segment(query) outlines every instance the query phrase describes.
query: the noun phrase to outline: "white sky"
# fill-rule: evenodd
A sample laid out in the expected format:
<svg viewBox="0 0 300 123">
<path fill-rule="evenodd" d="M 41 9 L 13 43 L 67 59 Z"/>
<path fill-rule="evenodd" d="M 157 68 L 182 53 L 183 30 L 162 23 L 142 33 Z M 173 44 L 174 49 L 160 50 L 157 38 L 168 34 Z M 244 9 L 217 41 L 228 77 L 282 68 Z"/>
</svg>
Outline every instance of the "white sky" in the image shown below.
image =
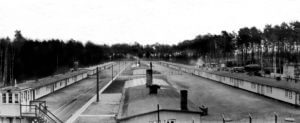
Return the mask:
<svg viewBox="0 0 300 123">
<path fill-rule="evenodd" d="M 13 37 L 15 30 L 21 30 L 24 36 L 33 39 L 46 39 L 57 38 L 67 40 L 71 38 L 85 42 L 89 40 L 98 44 L 131 43 L 135 41 L 144 44 L 152 44 L 157 42 L 165 44 L 175 44 L 186 39 L 193 39 L 196 35 L 210 33 L 215 34 L 219 34 L 222 30 L 235 31 L 242 27 L 249 26 L 247 27 L 255 26 L 259 28 L 263 28 L 265 24 L 279 24 L 282 22 L 300 21 L 300 0 L 0 0 L 0 37 Z"/>
</svg>

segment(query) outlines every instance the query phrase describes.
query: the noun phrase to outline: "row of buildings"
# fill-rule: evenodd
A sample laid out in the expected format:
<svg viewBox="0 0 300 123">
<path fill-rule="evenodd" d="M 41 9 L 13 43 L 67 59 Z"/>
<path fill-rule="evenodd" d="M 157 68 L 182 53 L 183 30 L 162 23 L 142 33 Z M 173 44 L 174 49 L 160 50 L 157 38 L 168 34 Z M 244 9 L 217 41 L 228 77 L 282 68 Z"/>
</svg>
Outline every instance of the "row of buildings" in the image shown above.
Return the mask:
<svg viewBox="0 0 300 123">
<path fill-rule="evenodd" d="M 51 76 L 39 79 L 34 81 L 23 83 L 13 86 L 4 87 L 0 88 L 0 123 L 16 123 L 23 122 L 21 123 L 34 122 L 39 122 L 43 121 L 61 123 L 61 122 L 55 115 L 48 111 L 46 106 L 46 102 L 40 101 L 35 101 L 40 98 L 48 95 L 68 86 L 72 85 L 72 84 L 84 79 L 91 75 L 96 74 L 96 68 L 102 69 L 106 69 L 116 63 L 113 62 L 103 64 L 86 68 L 81 68 L 77 70 L 71 71 L 61 74 Z"/>
<path fill-rule="evenodd" d="M 264 96 L 296 106 L 300 106 L 300 85 L 296 83 L 292 82 L 289 82 L 284 79 L 285 80 L 275 80 L 271 78 L 255 76 L 250 76 L 246 74 L 240 73 L 233 73 L 225 71 L 207 71 L 191 66 L 186 65 L 167 62 L 159 61 L 158 63 L 164 66 L 178 70 L 182 71 L 198 76 L 212 80 L 227 85 L 244 90 Z"/>
</svg>

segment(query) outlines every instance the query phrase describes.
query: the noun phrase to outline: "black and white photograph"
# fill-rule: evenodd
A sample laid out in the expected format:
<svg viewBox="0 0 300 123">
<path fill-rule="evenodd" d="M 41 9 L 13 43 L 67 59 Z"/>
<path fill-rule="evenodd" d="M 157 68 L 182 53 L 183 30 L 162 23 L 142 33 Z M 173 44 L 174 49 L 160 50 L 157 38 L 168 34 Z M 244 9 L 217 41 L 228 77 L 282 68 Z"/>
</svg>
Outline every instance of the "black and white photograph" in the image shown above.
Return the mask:
<svg viewBox="0 0 300 123">
<path fill-rule="evenodd" d="M 0 123 L 300 123 L 300 0 L 0 0 Z"/>
</svg>

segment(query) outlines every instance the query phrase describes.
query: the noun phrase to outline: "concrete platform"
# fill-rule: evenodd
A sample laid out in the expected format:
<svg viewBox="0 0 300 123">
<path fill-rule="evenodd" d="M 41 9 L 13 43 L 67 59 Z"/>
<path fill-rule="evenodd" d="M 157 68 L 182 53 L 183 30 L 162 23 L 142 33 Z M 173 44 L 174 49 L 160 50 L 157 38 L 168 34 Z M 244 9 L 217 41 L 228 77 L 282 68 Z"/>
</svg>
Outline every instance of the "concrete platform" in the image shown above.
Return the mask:
<svg viewBox="0 0 300 123">
<path fill-rule="evenodd" d="M 119 109 L 119 106 L 122 95 L 121 93 L 107 93 L 105 94 L 101 94 L 99 102 L 94 102 L 82 113 L 79 116 L 76 120 L 75 123 L 116 123 L 116 121 L 115 119 Z"/>
</svg>

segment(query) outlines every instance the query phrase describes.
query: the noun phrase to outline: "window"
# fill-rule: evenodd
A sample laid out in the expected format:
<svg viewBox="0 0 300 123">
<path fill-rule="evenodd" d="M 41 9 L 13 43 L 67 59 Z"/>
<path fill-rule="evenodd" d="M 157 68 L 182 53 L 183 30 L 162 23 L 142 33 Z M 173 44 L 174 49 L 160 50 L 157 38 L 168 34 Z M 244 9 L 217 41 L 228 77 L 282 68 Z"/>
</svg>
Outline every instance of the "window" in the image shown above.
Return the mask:
<svg viewBox="0 0 300 123">
<path fill-rule="evenodd" d="M 285 90 L 285 97 L 287 97 L 291 99 L 292 99 L 292 92 L 287 90 Z"/>
<path fill-rule="evenodd" d="M 27 91 L 24 92 L 25 101 L 27 101 L 27 95 L 28 97 L 27 92 Z"/>
<path fill-rule="evenodd" d="M 15 103 L 19 103 L 19 98 L 18 94 L 15 94 Z"/>
<path fill-rule="evenodd" d="M 170 119 L 166 122 L 169 123 L 176 123 L 176 120 L 174 119 Z"/>
<path fill-rule="evenodd" d="M 21 91 L 20 95 L 21 93 L 20 98 L 20 102 L 24 101 L 23 100 L 23 93 Z"/>
<path fill-rule="evenodd" d="M 245 85 L 244 84 L 244 81 L 243 80 L 239 80 L 240 87 L 241 86 Z"/>
<path fill-rule="evenodd" d="M 256 89 L 256 84 L 255 83 L 251 83 L 251 87 L 252 89 Z"/>
<path fill-rule="evenodd" d="M 2 96 L 2 102 L 4 103 L 8 102 L 6 100 L 6 93 L 3 93 Z"/>
<path fill-rule="evenodd" d="M 60 84 L 61 87 L 63 85 L 63 81 L 61 81 Z"/>
<path fill-rule="evenodd" d="M 12 103 L 13 102 L 12 99 L 12 93 L 9 93 L 9 97 L 8 95 L 9 98 L 8 103 Z"/>
<path fill-rule="evenodd" d="M 40 91 L 40 88 L 36 89 L 36 95 L 39 95 Z"/>
<path fill-rule="evenodd" d="M 272 93 L 272 87 L 270 86 L 266 86 L 266 92 L 268 93 Z"/>
</svg>

